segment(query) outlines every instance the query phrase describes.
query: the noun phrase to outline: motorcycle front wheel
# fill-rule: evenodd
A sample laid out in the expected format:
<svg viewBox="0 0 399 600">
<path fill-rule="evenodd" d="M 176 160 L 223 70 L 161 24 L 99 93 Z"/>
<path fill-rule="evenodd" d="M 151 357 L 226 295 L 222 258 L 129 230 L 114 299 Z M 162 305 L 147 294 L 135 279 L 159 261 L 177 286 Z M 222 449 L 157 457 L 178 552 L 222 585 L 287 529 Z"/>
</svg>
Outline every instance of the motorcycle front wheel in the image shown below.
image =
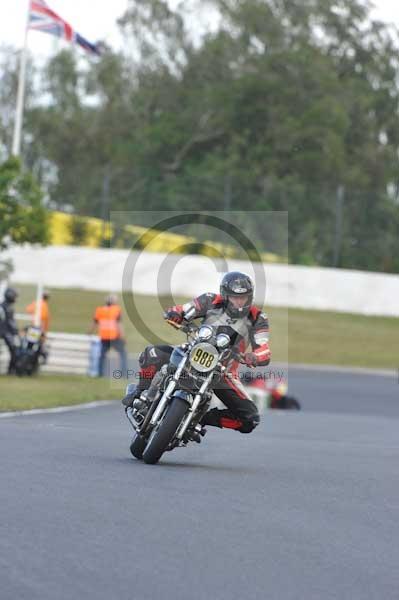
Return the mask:
<svg viewBox="0 0 399 600">
<path fill-rule="evenodd" d="M 167 409 L 165 414 L 160 424 L 151 435 L 147 445 L 143 453 L 143 459 L 146 464 L 156 464 L 159 460 L 173 438 L 181 422 L 187 411 L 187 404 L 184 400 L 175 397 Z"/>
<path fill-rule="evenodd" d="M 134 436 L 130 445 L 130 451 L 131 453 L 136 459 L 141 460 L 143 456 L 143 452 L 145 448 L 147 441 L 143 436 L 137 433 Z"/>
</svg>

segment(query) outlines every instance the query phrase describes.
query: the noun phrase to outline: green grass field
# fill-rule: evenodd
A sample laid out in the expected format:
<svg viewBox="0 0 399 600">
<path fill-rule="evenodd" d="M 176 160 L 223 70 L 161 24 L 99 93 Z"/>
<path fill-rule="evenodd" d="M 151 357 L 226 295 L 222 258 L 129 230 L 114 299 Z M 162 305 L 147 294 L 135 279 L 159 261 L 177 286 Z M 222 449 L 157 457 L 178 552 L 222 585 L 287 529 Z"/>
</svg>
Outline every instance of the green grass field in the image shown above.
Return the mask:
<svg viewBox="0 0 399 600">
<path fill-rule="evenodd" d="M 330 364 L 376 368 L 397 368 L 399 363 L 399 318 L 368 317 L 359 315 L 271 307 L 267 310 L 270 319 L 271 335 L 271 344 L 274 360 L 305 363 Z M 52 290 L 51 301 L 51 330 L 80 333 L 86 333 L 90 326 L 95 307 L 104 301 L 105 293 L 76 290 Z M 182 335 L 163 322 L 161 301 L 154 297 L 136 295 L 135 298 L 138 310 L 143 319 L 165 343 L 176 343 L 182 340 Z M 124 328 L 130 352 L 139 352 L 148 342 L 138 331 L 125 314 L 124 319 Z M 16 308 L 18 312 L 23 312 L 25 307 L 34 296 L 34 289 L 27 286 L 18 286 L 20 297 Z M 178 302 L 188 299 L 178 298 Z"/>
<path fill-rule="evenodd" d="M 329 364 L 375 368 L 398 368 L 399 319 L 374 317 L 328 312 L 278 308 L 269 308 L 268 312 L 270 319 L 273 360 L 294 363 Z M 49 376 L 41 375 L 37 378 L 24 379 L 0 377 L 0 411 L 26 408 L 80 403 L 100 399 L 121 398 L 123 385 L 118 388 L 106 381 L 74 376 Z M 51 290 L 52 331 L 86 333 L 90 328 L 95 307 L 104 301 L 105 293 L 77 290 Z M 135 299 L 139 314 L 164 343 L 177 343 L 185 338 L 162 321 L 162 300 L 152 297 L 136 295 Z M 124 315 L 124 326 L 129 352 L 139 352 L 148 342 Z M 20 296 L 15 310 L 22 313 L 25 307 L 35 296 L 34 288 L 27 286 L 17 286 Z M 179 297 L 178 301 L 186 300 Z"/>
<path fill-rule="evenodd" d="M 52 375 L 42 374 L 36 377 L 28 378 L 10 377 L 2 376 L 0 380 L 1 395 L 0 400 L 0 411 L 15 411 L 36 408 L 45 408 L 57 406 L 72 405 L 101 400 L 120 399 L 123 395 L 124 386 L 111 383 L 106 379 L 93 379 L 85 376 L 67 375 Z"/>
</svg>

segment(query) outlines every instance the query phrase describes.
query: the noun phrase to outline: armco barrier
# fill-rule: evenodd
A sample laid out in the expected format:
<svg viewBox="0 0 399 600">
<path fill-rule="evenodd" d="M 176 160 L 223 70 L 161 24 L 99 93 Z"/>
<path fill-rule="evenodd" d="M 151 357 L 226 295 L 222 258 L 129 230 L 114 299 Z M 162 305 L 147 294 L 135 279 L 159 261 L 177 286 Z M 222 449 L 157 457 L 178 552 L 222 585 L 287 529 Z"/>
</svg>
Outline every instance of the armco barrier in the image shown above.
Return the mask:
<svg viewBox="0 0 399 600">
<path fill-rule="evenodd" d="M 94 336 L 79 334 L 71 334 L 54 332 L 48 334 L 49 358 L 47 364 L 42 367 L 42 372 L 65 372 L 77 374 L 87 374 L 89 370 L 91 344 Z"/>
</svg>

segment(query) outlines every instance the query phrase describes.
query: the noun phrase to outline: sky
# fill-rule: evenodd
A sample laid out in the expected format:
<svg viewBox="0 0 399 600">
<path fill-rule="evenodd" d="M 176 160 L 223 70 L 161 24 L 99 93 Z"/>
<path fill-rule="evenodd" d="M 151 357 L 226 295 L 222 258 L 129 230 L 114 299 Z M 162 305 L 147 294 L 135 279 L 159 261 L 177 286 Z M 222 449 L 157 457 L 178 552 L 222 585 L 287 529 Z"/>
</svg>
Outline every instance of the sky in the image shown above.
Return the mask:
<svg viewBox="0 0 399 600">
<path fill-rule="evenodd" d="M 93 43 L 99 39 L 103 39 L 112 46 L 119 48 L 123 43 L 116 24 L 116 20 L 125 10 L 128 4 L 127 0 L 96 1 L 90 0 L 46 0 L 51 9 L 56 12 L 84 37 Z M 23 46 L 24 32 L 29 0 L 0 0 L 0 6 L 4 4 L 2 14 L 8 17 L 0 20 L 0 44 L 6 43 L 16 48 Z M 53 36 L 30 30 L 28 38 L 28 47 L 33 53 L 43 57 L 47 56 L 60 48 L 64 43 Z M 394 23 L 399 27 L 399 12 L 396 0 L 374 0 L 375 9 L 372 13 L 374 17 L 384 21 Z M 170 4 L 177 3 L 177 0 L 170 0 Z"/>
<path fill-rule="evenodd" d="M 126 11 L 128 4 L 128 0 L 109 0 L 105 1 L 87 0 L 45 0 L 48 6 L 75 29 L 78 33 L 93 43 L 100 39 L 114 47 L 120 48 L 124 42 L 115 21 Z M 0 44 L 8 44 L 16 48 L 23 47 L 25 27 L 28 12 L 29 0 L 0 0 L 0 5 L 7 3 L 7 19 L 0 19 Z M 30 30 L 28 37 L 28 48 L 42 59 L 57 50 L 65 43 L 54 36 L 39 32 Z M 201 29 L 211 26 L 216 27 L 211 13 L 203 14 L 196 21 L 196 25 L 201 24 Z M 171 7 L 178 5 L 181 0 L 168 0 Z M 2 14 L 5 14 L 5 6 Z"/>
</svg>

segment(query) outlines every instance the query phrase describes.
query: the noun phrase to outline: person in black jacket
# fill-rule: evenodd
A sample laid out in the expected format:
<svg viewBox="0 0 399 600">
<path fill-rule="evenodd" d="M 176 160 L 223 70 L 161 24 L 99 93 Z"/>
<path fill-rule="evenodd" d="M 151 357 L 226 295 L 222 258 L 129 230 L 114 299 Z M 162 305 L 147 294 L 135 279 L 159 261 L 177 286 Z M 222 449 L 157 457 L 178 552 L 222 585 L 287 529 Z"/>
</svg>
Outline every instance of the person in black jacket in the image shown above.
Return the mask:
<svg viewBox="0 0 399 600">
<path fill-rule="evenodd" d="M 223 277 L 220 287 L 220 294 L 205 293 L 184 305 L 177 305 L 168 309 L 164 315 L 167 320 L 180 324 L 189 312 L 191 319 L 202 318 L 202 324 L 208 324 L 217 327 L 218 332 L 227 333 L 234 341 L 234 346 L 244 357 L 243 362 L 250 367 L 264 366 L 269 364 L 271 357 L 269 345 L 269 327 L 267 315 L 253 304 L 254 287 L 252 281 L 246 274 L 238 272 L 229 272 Z M 260 420 L 257 408 L 239 379 L 238 372 L 238 361 L 233 361 L 227 372 L 214 390 L 216 395 L 226 407 L 226 409 L 211 409 L 203 418 L 202 425 L 207 425 L 238 430 L 242 433 L 249 433 L 258 425 Z M 166 345 L 147 346 L 139 357 L 140 371 L 139 384 L 121 401 L 125 407 L 132 406 L 133 402 L 149 386 L 154 375 L 169 359 L 174 347 Z"/>
<path fill-rule="evenodd" d="M 4 295 L 4 299 L 0 306 L 0 338 L 3 339 L 8 348 L 10 355 L 10 359 L 8 367 L 8 374 L 14 374 L 15 370 L 16 354 L 15 337 L 18 333 L 18 329 L 14 317 L 14 311 L 13 307 L 18 295 L 16 291 L 12 288 L 6 288 Z"/>
</svg>

